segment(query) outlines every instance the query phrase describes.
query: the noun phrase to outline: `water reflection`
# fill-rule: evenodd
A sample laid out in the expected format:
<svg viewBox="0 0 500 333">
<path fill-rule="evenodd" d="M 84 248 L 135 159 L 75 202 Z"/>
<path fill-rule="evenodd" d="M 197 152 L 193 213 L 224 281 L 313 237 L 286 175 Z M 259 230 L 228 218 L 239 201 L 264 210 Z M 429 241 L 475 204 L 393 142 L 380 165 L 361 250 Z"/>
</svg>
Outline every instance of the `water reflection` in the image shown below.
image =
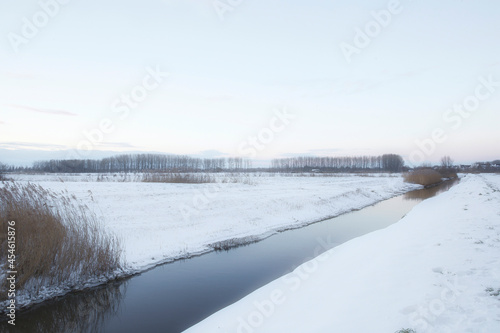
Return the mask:
<svg viewBox="0 0 500 333">
<path fill-rule="evenodd" d="M 441 184 L 430 188 L 417 190 L 405 193 L 403 197 L 406 200 L 414 200 L 419 201 L 430 198 L 438 194 L 446 191 L 459 182 L 459 179 L 454 179 L 449 181 L 446 181 Z"/>
<path fill-rule="evenodd" d="M 102 328 L 107 319 L 118 314 L 122 300 L 126 292 L 128 281 L 115 282 L 86 291 L 69 294 L 57 300 L 47 302 L 42 305 L 37 306 L 17 317 L 15 327 L 5 322 L 0 322 L 0 332 L 67 332 L 71 333 L 90 332 L 102 332 Z"/>
</svg>

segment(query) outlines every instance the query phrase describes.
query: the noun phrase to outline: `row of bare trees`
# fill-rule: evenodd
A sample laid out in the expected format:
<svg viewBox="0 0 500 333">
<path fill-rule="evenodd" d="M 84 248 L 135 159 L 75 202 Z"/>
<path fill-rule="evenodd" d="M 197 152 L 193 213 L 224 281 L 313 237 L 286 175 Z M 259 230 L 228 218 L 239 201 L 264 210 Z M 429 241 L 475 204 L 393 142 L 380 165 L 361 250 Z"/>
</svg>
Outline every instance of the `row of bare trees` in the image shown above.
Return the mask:
<svg viewBox="0 0 500 333">
<path fill-rule="evenodd" d="M 33 164 L 32 171 L 42 172 L 79 173 L 86 172 L 90 173 L 123 172 L 164 171 L 173 172 L 203 172 L 226 171 L 239 171 L 250 170 L 252 166 L 251 160 L 239 157 L 221 158 L 195 158 L 184 155 L 140 154 L 124 154 L 98 160 L 89 159 L 81 160 L 60 160 L 38 161 Z M 380 171 L 399 172 L 404 170 L 404 161 L 401 156 L 394 154 L 387 154 L 379 156 L 333 157 L 322 157 L 302 156 L 290 158 L 275 159 L 271 161 L 271 170 L 280 172 L 309 171 L 316 169 L 323 171 Z"/>
<path fill-rule="evenodd" d="M 403 171 L 404 167 L 404 160 L 400 155 L 392 154 L 387 154 L 379 156 L 357 156 L 353 157 L 349 156 L 339 157 L 324 157 L 302 156 L 288 158 L 274 159 L 271 163 L 271 169 L 278 171 L 309 171 L 313 169 L 318 169 L 324 171 L 364 171 L 362 170 L 398 172 Z"/>
<path fill-rule="evenodd" d="M 166 171 L 171 172 L 210 172 L 227 170 L 232 171 L 238 171 L 251 168 L 251 161 L 240 157 L 222 158 L 195 158 L 183 155 L 143 154 L 124 154 L 98 160 L 89 159 L 81 160 L 60 160 L 38 161 L 33 164 L 32 170 L 42 172 L 80 173 L 85 172 L 91 173 L 120 172 Z"/>
</svg>

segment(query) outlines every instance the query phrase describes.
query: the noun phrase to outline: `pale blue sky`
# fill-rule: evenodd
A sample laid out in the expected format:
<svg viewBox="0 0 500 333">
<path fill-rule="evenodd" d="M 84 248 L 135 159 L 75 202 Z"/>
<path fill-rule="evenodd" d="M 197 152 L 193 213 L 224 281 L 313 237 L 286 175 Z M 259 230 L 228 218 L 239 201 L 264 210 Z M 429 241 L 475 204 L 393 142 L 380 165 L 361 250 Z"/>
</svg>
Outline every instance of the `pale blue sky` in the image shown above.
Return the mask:
<svg viewBox="0 0 500 333">
<path fill-rule="evenodd" d="M 271 125 L 276 109 L 285 108 L 296 117 L 271 139 L 259 143 L 256 158 L 267 159 L 287 154 L 344 155 L 399 153 L 409 162 L 411 154 L 432 162 L 447 154 L 459 162 L 500 159 L 500 84 L 466 118 L 453 113 L 445 120 L 446 111 L 474 94 L 482 78 L 500 82 L 500 3 L 496 1 L 443 0 L 399 1 L 398 13 L 391 15 L 390 23 L 374 34 L 369 45 L 363 48 L 347 62 L 340 46 L 343 42 L 353 45 L 357 27 L 364 30 L 374 19 L 370 11 L 388 10 L 392 1 L 364 0 L 233 0 L 234 7 L 220 18 L 211 0 L 66 1 L 33 37 L 24 39 L 15 53 L 12 41 L 14 35 L 23 37 L 24 18 L 33 23 L 34 16 L 43 21 L 43 10 L 38 1 L 0 1 L 0 149 L 68 149 L 87 146 L 84 131 L 97 129 L 102 119 L 109 119 L 113 126 L 93 148 L 97 150 L 143 150 L 185 154 L 213 150 L 229 155 L 245 155 L 251 145 L 248 137 L 256 136 Z M 168 72 L 169 76 L 123 119 L 113 112 L 113 104 L 123 94 L 129 94 L 148 74 L 147 68 Z M 442 128 L 447 139 L 419 148 L 415 141 L 429 140 L 435 128 Z M 57 1 L 41 0 L 43 4 Z"/>
</svg>

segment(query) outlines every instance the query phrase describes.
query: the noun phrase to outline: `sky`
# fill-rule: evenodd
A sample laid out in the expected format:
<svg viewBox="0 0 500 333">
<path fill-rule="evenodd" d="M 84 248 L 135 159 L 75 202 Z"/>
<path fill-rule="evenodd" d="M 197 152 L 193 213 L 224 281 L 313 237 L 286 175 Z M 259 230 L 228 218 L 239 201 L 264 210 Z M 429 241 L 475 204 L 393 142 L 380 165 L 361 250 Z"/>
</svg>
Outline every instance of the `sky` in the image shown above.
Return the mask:
<svg viewBox="0 0 500 333">
<path fill-rule="evenodd" d="M 148 151 L 199 156 L 239 156 L 262 160 L 300 155 L 329 156 L 377 155 L 387 153 L 401 154 L 409 165 L 437 161 L 447 154 L 458 163 L 500 159 L 500 121 L 500 3 L 495 0 L 419 0 L 145 0 L 141 1 L 53 0 L 0 1 L 0 161 L 7 163 L 15 155 L 35 156 L 37 152 L 66 153 L 68 158 L 98 158 L 101 151 L 126 152 Z"/>
</svg>

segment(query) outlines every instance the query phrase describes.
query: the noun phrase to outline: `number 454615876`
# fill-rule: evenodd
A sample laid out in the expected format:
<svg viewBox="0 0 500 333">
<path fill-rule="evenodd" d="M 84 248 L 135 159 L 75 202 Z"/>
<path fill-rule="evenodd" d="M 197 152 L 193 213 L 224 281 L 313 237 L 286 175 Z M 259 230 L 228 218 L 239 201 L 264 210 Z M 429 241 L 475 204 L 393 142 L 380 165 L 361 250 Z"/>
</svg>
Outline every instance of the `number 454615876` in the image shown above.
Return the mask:
<svg viewBox="0 0 500 333">
<path fill-rule="evenodd" d="M 9 221 L 8 224 L 8 231 L 7 233 L 8 237 L 7 239 L 8 243 L 8 247 L 9 257 L 8 255 L 9 262 L 15 258 L 15 248 L 16 246 L 15 241 L 15 237 L 16 231 L 14 225 L 15 227 L 15 221 Z"/>
</svg>

